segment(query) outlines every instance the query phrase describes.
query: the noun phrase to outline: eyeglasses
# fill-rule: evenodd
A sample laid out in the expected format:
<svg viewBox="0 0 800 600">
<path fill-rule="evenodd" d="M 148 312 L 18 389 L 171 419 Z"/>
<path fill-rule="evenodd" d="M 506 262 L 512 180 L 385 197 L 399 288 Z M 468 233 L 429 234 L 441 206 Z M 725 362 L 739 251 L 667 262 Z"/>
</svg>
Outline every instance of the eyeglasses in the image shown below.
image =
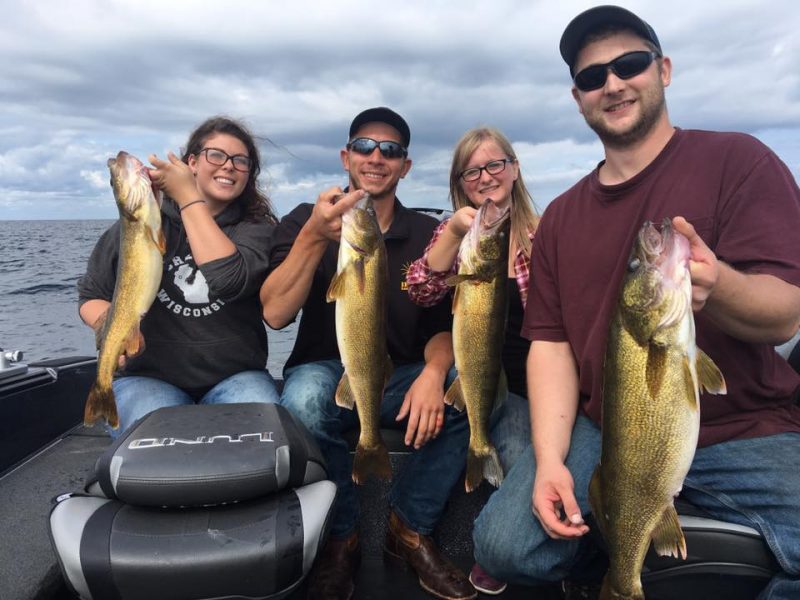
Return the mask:
<svg viewBox="0 0 800 600">
<path fill-rule="evenodd" d="M 373 153 L 376 147 L 379 148 L 381 154 L 384 158 L 391 159 L 397 159 L 407 157 L 407 149 L 397 142 L 391 141 L 379 141 L 369 138 L 361 137 L 350 141 L 347 145 L 347 149 L 363 155 L 369 155 Z"/>
<path fill-rule="evenodd" d="M 585 92 L 602 88 L 606 83 L 609 69 L 619 78 L 626 80 L 638 75 L 647 69 L 655 58 L 661 56 L 655 51 L 634 51 L 623 54 L 608 63 L 591 65 L 577 73 L 574 78 L 574 83 L 577 89 Z"/>
<path fill-rule="evenodd" d="M 458 176 L 467 182 L 469 182 L 478 180 L 484 170 L 491 175 L 496 175 L 505 170 L 506 164 L 512 163 L 516 161 L 516 159 L 506 159 L 502 159 L 491 161 L 480 167 L 469 168 L 461 172 Z"/>
<path fill-rule="evenodd" d="M 242 154 L 230 155 L 221 149 L 213 148 L 205 148 L 197 154 L 205 153 L 207 161 L 211 164 L 217 166 L 223 166 L 230 159 L 234 169 L 241 172 L 249 172 L 251 165 L 251 159 L 247 156 Z"/>
</svg>

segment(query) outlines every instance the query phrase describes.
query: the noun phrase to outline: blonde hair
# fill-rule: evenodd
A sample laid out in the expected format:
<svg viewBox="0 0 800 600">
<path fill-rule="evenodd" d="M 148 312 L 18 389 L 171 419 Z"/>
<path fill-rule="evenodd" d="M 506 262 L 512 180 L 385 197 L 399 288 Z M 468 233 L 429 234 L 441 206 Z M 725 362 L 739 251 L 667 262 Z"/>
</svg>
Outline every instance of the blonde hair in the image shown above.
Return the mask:
<svg viewBox="0 0 800 600">
<path fill-rule="evenodd" d="M 454 211 L 466 206 L 477 208 L 468 198 L 461 184 L 460 174 L 466 166 L 468 160 L 484 141 L 494 141 L 507 158 L 518 161 L 509 140 L 496 128 L 483 126 L 469 130 L 461 138 L 455 146 L 450 173 L 450 199 Z M 528 233 L 535 231 L 540 218 L 536 211 L 532 197 L 525 184 L 520 171 L 512 186 L 511 197 L 511 238 L 528 258 L 531 253 L 531 242 Z"/>
</svg>

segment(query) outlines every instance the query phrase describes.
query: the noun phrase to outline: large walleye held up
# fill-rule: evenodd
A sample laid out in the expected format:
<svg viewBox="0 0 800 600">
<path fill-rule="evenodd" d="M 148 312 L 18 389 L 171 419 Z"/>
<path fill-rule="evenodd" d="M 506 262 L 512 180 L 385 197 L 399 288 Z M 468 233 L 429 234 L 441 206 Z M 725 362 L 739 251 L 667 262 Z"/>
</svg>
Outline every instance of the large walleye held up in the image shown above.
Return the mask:
<svg viewBox="0 0 800 600">
<path fill-rule="evenodd" d="M 695 346 L 695 328 L 691 304 L 690 253 L 688 239 L 673 230 L 670 219 L 665 219 L 659 230 L 650 222 L 644 224 L 635 240 L 616 310 L 610 325 L 604 368 L 601 459 L 590 482 L 589 497 L 594 517 L 608 546 L 610 565 L 601 590 L 601 598 L 642 599 L 641 568 L 651 540 L 658 555 L 686 558 L 686 543 L 673 502 L 691 465 L 698 440 L 700 421 L 700 389 L 716 394 L 726 394 L 723 376 L 712 360 Z"/>
<path fill-rule="evenodd" d="M 484 478 L 496 487 L 502 482 L 503 472 L 497 453 L 489 438 L 489 418 L 498 399 L 503 400 L 507 393 L 507 383 L 502 366 L 502 349 L 504 341 L 508 307 L 508 288 L 507 283 L 510 219 L 509 207 L 501 210 L 488 198 L 477 212 L 470 228 L 459 247 L 459 267 L 457 275 L 448 278 L 448 283 L 456 286 L 453 302 L 453 345 L 458 376 L 445 394 L 445 401 L 460 410 L 467 409 L 470 433 L 465 482 L 466 491 L 470 492 L 477 488 Z"/>
<path fill-rule="evenodd" d="M 161 194 L 154 191 L 146 167 L 135 157 L 121 150 L 115 158 L 110 158 L 107 163 L 111 174 L 111 182 L 120 217 L 119 259 L 113 298 L 104 322 L 96 332 L 99 352 L 96 380 L 89 393 L 83 420 L 88 425 L 103 417 L 114 429 L 120 425 L 112 385 L 113 375 L 123 354 L 134 355 L 139 351 L 139 324 L 154 300 L 161 281 L 165 244 L 160 215 Z"/>
<path fill-rule="evenodd" d="M 337 340 L 344 371 L 336 391 L 335 400 L 338 406 L 350 409 L 357 407 L 360 424 L 360 435 L 355 453 L 352 476 L 355 483 L 362 485 L 370 474 L 383 479 L 391 479 L 391 467 L 387 448 L 380 434 L 380 410 L 384 389 L 393 371 L 392 363 L 388 354 L 386 336 L 388 275 L 388 264 L 384 240 L 376 219 L 372 199 L 367 195 L 342 215 L 342 228 L 336 273 L 331 282 L 327 295 L 327 302 L 336 301 L 335 314 Z"/>
</svg>

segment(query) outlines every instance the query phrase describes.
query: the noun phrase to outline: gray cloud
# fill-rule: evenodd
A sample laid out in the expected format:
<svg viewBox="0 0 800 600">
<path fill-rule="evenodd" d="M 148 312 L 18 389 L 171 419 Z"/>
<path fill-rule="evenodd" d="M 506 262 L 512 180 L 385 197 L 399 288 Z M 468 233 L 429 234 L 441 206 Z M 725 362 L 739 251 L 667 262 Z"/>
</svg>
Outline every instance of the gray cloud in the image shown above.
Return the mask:
<svg viewBox="0 0 800 600">
<path fill-rule="evenodd" d="M 190 130 L 209 115 L 223 113 L 245 120 L 262 139 L 265 166 L 263 183 L 282 214 L 299 201 L 312 201 L 324 187 L 346 183 L 338 157 L 350 118 L 365 107 L 387 103 L 402 113 L 411 122 L 413 169 L 399 190 L 405 203 L 444 207 L 447 202 L 447 171 L 452 147 L 463 131 L 480 123 L 498 126 L 514 141 L 525 176 L 541 208 L 596 164 L 603 152 L 570 99 L 568 73 L 556 50 L 565 23 L 591 4 L 584 2 L 505 1 L 475 4 L 412 1 L 378 9 L 367 1 L 270 3 L 237 1 L 223 3 L 85 0 L 67 3 L 45 0 L 33 3 L 16 0 L 4 12 L 0 43 L 0 218 L 112 218 L 117 216 L 107 183 L 106 158 L 122 148 L 140 156 L 179 150 Z M 794 60 L 799 53 L 800 10 L 792 0 L 770 1 L 768 10 L 758 0 L 737 0 L 720 5 L 679 0 L 667 4 L 641 0 L 625 4 L 653 24 L 675 69 L 667 95 L 672 121 L 681 126 L 750 132 L 772 145 L 798 178 L 800 169 L 800 74 Z"/>
</svg>

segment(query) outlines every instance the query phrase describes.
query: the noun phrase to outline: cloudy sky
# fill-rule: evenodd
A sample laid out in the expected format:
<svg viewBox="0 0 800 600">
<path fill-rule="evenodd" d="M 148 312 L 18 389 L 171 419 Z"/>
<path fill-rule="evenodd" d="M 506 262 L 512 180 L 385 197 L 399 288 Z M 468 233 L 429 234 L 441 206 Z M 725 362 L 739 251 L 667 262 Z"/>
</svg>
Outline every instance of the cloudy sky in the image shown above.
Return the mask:
<svg viewBox="0 0 800 600">
<path fill-rule="evenodd" d="M 400 187 L 399 195 L 407 205 L 445 207 L 447 174 L 453 144 L 466 129 L 483 123 L 499 127 L 513 141 L 528 183 L 540 208 L 596 165 L 603 152 L 571 100 L 569 75 L 557 51 L 559 36 L 570 19 L 595 3 L 576 0 L 452 2 L 437 0 L 399 2 L 232 0 L 203 1 L 159 0 L 4 0 L 0 43 L 0 219 L 116 218 L 105 160 L 122 148 L 143 158 L 152 152 L 179 151 L 191 129 L 208 116 L 224 113 L 243 120 L 261 137 L 265 168 L 261 180 L 281 215 L 301 201 L 313 201 L 323 188 L 345 183 L 338 156 L 353 115 L 367 107 L 387 104 L 405 116 L 411 125 L 413 169 Z M 800 181 L 800 8 L 795 0 L 728 0 L 723 2 L 628 0 L 623 4 L 652 24 L 675 68 L 667 99 L 672 121 L 678 126 L 749 132 L 773 147 Z"/>
</svg>

